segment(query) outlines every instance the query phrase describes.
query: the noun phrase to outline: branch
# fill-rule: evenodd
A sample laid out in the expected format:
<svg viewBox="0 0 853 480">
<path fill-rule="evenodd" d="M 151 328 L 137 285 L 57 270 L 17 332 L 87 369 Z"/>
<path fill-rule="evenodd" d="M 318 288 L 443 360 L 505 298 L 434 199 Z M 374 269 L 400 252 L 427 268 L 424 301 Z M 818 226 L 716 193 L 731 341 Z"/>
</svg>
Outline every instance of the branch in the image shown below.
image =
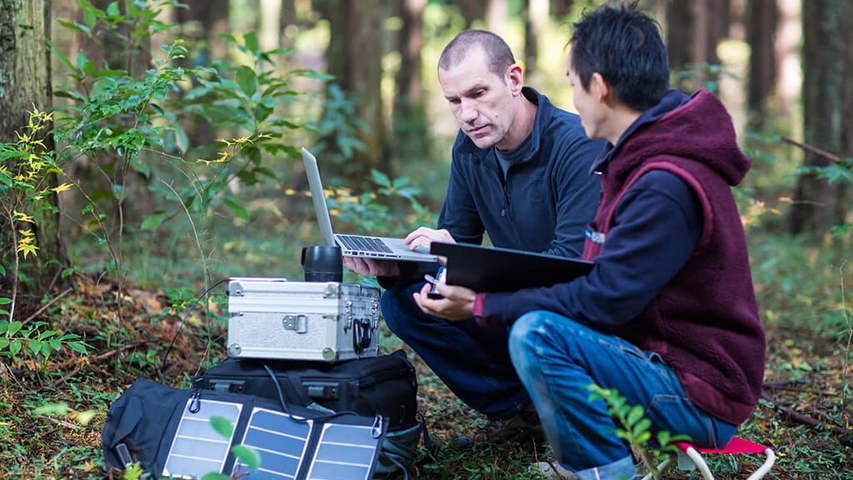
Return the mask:
<svg viewBox="0 0 853 480">
<path fill-rule="evenodd" d="M 830 153 L 812 146 L 802 143 L 796 141 L 788 137 L 781 137 L 781 139 L 784 142 L 798 147 L 805 151 L 812 153 L 827 159 L 836 163 L 840 164 L 844 161 L 839 157 Z"/>
<path fill-rule="evenodd" d="M 766 392 L 762 392 L 761 397 L 771 403 L 777 412 L 779 412 L 785 415 L 791 420 L 797 423 L 814 427 L 824 425 L 830 432 L 845 436 L 853 435 L 853 430 L 848 429 L 836 426 L 832 426 L 806 415 L 784 406 L 780 402 L 769 396 Z"/>
<path fill-rule="evenodd" d="M 31 321 L 42 313 L 48 308 L 55 303 L 64 296 L 71 292 L 74 289 L 69 288 L 64 291 L 52 299 L 27 318 L 21 322 L 23 326 L 25 324 Z"/>
</svg>

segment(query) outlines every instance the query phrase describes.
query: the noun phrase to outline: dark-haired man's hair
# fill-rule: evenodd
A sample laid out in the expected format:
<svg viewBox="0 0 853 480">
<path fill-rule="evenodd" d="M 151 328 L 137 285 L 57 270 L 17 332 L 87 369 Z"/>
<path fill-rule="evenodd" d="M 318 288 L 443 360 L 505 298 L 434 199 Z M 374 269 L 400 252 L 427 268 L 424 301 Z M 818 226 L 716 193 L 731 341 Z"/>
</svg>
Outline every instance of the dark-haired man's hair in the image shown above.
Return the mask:
<svg viewBox="0 0 853 480">
<path fill-rule="evenodd" d="M 666 49 L 660 31 L 660 24 L 639 9 L 636 1 L 628 4 L 602 6 L 584 14 L 575 25 L 570 41 L 571 46 L 570 59 L 571 69 L 576 73 L 584 90 L 588 90 L 593 73 L 599 73 L 614 90 L 619 99 L 633 109 L 643 111 L 657 104 L 669 89 L 669 66 Z"/>
<path fill-rule="evenodd" d="M 503 76 L 509 66 L 514 64 L 515 60 L 511 50 L 504 40 L 496 34 L 482 30 L 471 29 L 462 31 L 452 40 L 447 45 L 442 52 L 438 64 L 439 69 L 448 70 L 464 61 L 469 51 L 478 46 L 487 54 L 490 71 L 499 76 Z"/>
</svg>

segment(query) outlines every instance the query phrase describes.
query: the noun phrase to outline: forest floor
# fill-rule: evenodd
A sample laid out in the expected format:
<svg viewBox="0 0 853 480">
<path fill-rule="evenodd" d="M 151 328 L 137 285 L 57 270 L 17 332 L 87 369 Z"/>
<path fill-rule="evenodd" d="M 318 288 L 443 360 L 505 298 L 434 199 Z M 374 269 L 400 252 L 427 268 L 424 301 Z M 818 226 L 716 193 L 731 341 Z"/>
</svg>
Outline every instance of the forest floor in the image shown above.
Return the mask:
<svg viewBox="0 0 853 480">
<path fill-rule="evenodd" d="M 127 288 L 119 292 L 116 283 L 103 279 L 97 284 L 85 279 L 66 291 L 40 314 L 35 304 L 29 308 L 36 315 L 24 323 L 47 321 L 53 329 L 80 336 L 91 349 L 84 355 L 64 347 L 44 360 L 29 354 L 25 349 L 12 356 L 7 349 L 0 357 L 0 478 L 121 478 L 121 474 L 105 472 L 101 450 L 101 431 L 110 403 L 137 378 L 163 379 L 171 385 L 186 388 L 192 376 L 224 357 L 225 327 L 222 302 L 209 301 L 206 308 L 193 309 L 185 297 L 183 312 L 194 310 L 185 319 L 170 306 L 176 300 L 163 291 Z M 769 479 L 853 479 L 853 409 L 850 382 L 849 349 L 799 332 L 769 328 L 765 397 L 752 417 L 739 429 L 739 436 L 773 446 L 778 457 Z M 486 423 L 484 418 L 460 402 L 411 351 L 385 330 L 379 345 L 382 354 L 404 347 L 419 371 L 419 406 L 432 441 L 442 446 L 434 455 L 423 448 L 409 468 L 409 479 L 477 479 L 538 478 L 526 470 L 530 464 L 550 458 L 547 444 L 476 445 L 463 448 L 454 439 L 463 434 L 471 434 Z M 711 459 L 712 468 L 724 479 L 742 479 L 761 461 L 751 457 Z M 698 474 L 677 472 L 664 475 L 668 479 L 698 478 Z M 117 307 L 120 298 L 120 322 Z"/>
</svg>

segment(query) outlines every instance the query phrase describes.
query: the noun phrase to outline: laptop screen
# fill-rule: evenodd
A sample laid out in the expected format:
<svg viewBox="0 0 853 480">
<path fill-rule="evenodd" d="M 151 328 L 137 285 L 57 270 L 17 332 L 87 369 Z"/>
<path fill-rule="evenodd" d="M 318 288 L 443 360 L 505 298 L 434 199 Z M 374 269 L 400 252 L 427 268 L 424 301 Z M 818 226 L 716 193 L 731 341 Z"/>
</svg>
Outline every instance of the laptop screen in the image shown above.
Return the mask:
<svg viewBox="0 0 853 480">
<path fill-rule="evenodd" d="M 332 228 L 332 225 L 324 191 L 322 185 L 320 174 L 316 158 L 313 154 L 303 147 L 301 151 L 311 194 L 319 228 L 323 240 L 327 245 L 334 246 L 336 245 Z"/>
</svg>

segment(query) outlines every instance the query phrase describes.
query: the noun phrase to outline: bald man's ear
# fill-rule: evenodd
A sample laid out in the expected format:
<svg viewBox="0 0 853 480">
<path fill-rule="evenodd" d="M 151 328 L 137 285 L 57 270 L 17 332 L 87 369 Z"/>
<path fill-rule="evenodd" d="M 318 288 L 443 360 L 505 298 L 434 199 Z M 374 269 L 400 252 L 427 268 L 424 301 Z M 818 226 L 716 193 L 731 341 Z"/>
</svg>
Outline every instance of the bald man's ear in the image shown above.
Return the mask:
<svg viewBox="0 0 853 480">
<path fill-rule="evenodd" d="M 507 72 L 507 80 L 512 91 L 516 95 L 520 94 L 522 90 L 523 84 L 523 71 L 520 65 L 516 64 L 512 64 L 509 68 Z"/>
</svg>

